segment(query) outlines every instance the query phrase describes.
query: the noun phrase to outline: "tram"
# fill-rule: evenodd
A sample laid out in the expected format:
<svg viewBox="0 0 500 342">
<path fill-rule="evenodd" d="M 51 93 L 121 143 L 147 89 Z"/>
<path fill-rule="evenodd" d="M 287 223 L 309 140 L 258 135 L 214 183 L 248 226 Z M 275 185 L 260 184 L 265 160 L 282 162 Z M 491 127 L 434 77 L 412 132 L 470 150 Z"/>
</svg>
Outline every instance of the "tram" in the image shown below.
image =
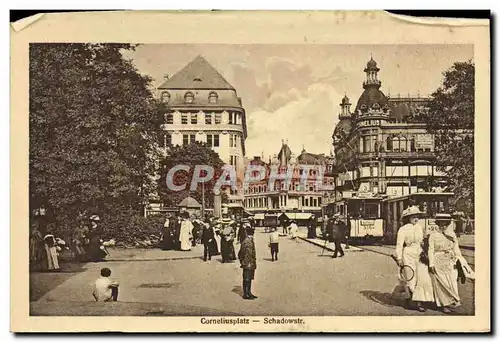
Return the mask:
<svg viewBox="0 0 500 342">
<path fill-rule="evenodd" d="M 382 204 L 385 197 L 377 196 L 367 196 L 355 195 L 350 197 L 345 197 L 335 202 L 334 207 L 334 212 L 339 214 L 342 221 L 347 224 L 349 231 L 349 242 L 381 242 L 384 238 L 384 220 L 382 210 Z"/>
<path fill-rule="evenodd" d="M 450 212 L 450 203 L 454 195 L 452 192 L 420 192 L 407 195 L 395 197 L 388 197 L 382 201 L 382 216 L 385 220 L 385 230 L 384 234 L 386 238 L 384 239 L 386 243 L 395 243 L 398 229 L 403 225 L 401 217 L 403 211 L 410 206 L 413 205 L 417 206 L 424 213 L 424 221 L 426 232 L 438 229 L 433 218 L 436 213 Z"/>
</svg>

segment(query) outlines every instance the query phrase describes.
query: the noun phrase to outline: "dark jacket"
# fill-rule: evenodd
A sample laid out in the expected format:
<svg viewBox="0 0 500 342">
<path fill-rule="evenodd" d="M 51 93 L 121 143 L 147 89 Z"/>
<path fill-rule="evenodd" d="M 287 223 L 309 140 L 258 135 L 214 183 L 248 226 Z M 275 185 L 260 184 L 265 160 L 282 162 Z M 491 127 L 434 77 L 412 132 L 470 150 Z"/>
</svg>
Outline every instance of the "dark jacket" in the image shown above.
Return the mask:
<svg viewBox="0 0 500 342">
<path fill-rule="evenodd" d="M 254 238 L 252 235 L 248 235 L 243 241 L 238 255 L 241 264 L 241 268 L 250 270 L 254 270 L 257 268 L 256 261 L 256 252 Z"/>
<path fill-rule="evenodd" d="M 202 242 L 203 244 L 207 244 L 212 240 L 214 239 L 214 232 L 212 228 L 213 227 L 204 227 L 203 229 Z"/>
<path fill-rule="evenodd" d="M 327 224 L 327 228 L 326 228 L 328 240 L 332 242 L 335 241 L 339 240 L 343 240 L 347 235 L 348 234 L 347 227 L 342 221 L 338 221 L 336 224 L 334 219 L 330 219 Z"/>
</svg>

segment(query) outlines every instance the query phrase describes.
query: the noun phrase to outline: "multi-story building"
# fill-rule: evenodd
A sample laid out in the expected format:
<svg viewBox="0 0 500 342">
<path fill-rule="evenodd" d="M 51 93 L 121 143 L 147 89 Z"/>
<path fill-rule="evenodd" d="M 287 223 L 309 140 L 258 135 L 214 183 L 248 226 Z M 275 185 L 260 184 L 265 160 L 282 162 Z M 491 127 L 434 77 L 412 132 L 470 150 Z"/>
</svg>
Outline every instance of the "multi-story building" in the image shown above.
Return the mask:
<svg viewBox="0 0 500 342">
<path fill-rule="evenodd" d="M 333 141 L 337 177 L 336 184 L 339 197 L 343 191 L 352 191 L 361 193 L 384 194 L 390 196 L 397 196 L 424 191 L 439 191 L 439 187 L 447 184 L 443 173 L 437 170 L 439 163 L 434 154 L 436 141 L 432 135 L 428 133 L 420 117 L 428 108 L 429 99 L 420 97 L 390 98 L 381 91 L 381 82 L 378 78 L 379 69 L 375 60 L 371 59 L 365 67 L 366 79 L 363 83 L 363 91 L 356 104 L 355 109 L 351 112 L 351 104 L 347 95 L 341 100 L 339 121 L 334 130 Z"/>
<path fill-rule="evenodd" d="M 254 157 L 248 164 L 262 167 L 267 171 L 263 180 L 250 182 L 245 189 L 245 196 L 244 205 L 247 210 L 255 214 L 257 219 L 261 218 L 265 214 L 294 212 L 292 213 L 302 213 L 306 216 L 312 214 L 321 215 L 323 201 L 333 193 L 334 184 L 333 169 L 333 157 L 322 154 L 312 154 L 303 149 L 300 155 L 296 156 L 292 152 L 287 143 L 283 142 L 280 151 L 267 163 L 260 157 Z M 273 173 L 281 176 L 286 174 L 290 175 L 288 181 L 279 177 L 275 181 L 271 180 Z"/>
<path fill-rule="evenodd" d="M 198 56 L 179 71 L 171 77 L 166 76 L 164 81 L 157 89 L 159 98 L 165 110 L 163 128 L 164 136 L 162 144 L 167 154 L 169 146 L 190 144 L 196 141 L 204 142 L 214 150 L 226 164 L 234 167 L 237 174 L 242 175 L 244 171 L 245 141 L 247 134 L 245 111 L 235 88 L 225 80 L 223 76 L 201 56 Z M 241 195 L 233 194 L 230 200 L 243 199 Z"/>
</svg>

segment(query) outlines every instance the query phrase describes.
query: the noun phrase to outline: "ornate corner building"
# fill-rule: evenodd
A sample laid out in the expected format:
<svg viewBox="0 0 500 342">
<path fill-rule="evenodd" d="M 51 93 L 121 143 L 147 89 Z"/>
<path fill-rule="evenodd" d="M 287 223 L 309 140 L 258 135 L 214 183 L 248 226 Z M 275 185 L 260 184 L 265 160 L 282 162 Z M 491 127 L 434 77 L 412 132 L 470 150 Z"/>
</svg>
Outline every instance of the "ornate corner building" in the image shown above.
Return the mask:
<svg viewBox="0 0 500 342">
<path fill-rule="evenodd" d="M 164 81 L 157 89 L 164 115 L 164 123 L 162 127 L 164 134 L 164 138 L 161 144 L 167 155 L 169 146 L 190 144 L 196 142 L 204 142 L 215 151 L 226 164 L 234 167 L 238 176 L 244 172 L 245 142 L 247 131 L 245 110 L 235 88 L 225 80 L 223 76 L 201 56 L 198 56 L 179 71 L 171 77 L 166 76 Z"/>
<path fill-rule="evenodd" d="M 390 98 L 381 91 L 381 82 L 378 78 L 379 69 L 376 62 L 371 57 L 364 70 L 366 77 L 363 86 L 363 91 L 356 104 L 355 110 L 351 113 L 351 104 L 347 95 L 341 100 L 339 121 L 334 130 L 333 141 L 337 179 L 336 186 L 338 197 L 344 191 L 400 196 L 423 191 L 430 192 L 439 190 L 447 184 L 443 173 L 437 170 L 438 162 L 434 156 L 435 140 L 428 132 L 420 116 L 426 112 L 430 99 L 418 97 L 403 97 Z"/>
</svg>

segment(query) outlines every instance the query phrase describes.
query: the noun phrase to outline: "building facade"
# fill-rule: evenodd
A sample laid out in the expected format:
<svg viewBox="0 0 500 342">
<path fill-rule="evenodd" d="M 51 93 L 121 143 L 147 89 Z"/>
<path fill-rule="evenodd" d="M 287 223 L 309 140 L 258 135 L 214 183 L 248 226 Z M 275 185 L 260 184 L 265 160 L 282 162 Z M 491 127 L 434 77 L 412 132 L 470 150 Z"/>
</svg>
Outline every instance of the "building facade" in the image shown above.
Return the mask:
<svg viewBox="0 0 500 342">
<path fill-rule="evenodd" d="M 162 129 L 164 133 L 161 145 L 167 156 L 169 147 L 177 145 L 184 145 L 199 142 L 205 143 L 217 153 L 225 164 L 233 166 L 240 181 L 244 172 L 245 158 L 245 142 L 247 135 L 246 116 L 242 101 L 234 87 L 228 83 L 220 73 L 201 56 L 198 56 L 179 71 L 171 77 L 166 76 L 163 83 L 157 88 L 157 95 L 161 102 L 164 114 L 164 122 Z M 236 190 L 229 194 L 230 202 L 243 201 L 243 195 Z"/>
<path fill-rule="evenodd" d="M 250 212 L 257 214 L 257 218 L 265 214 L 291 212 L 321 215 L 322 205 L 326 198 L 330 198 L 334 191 L 333 157 L 317 154 L 308 153 L 305 149 L 297 156 L 292 152 L 287 143 L 283 141 L 280 151 L 266 162 L 260 157 L 256 157 L 248 162 L 247 166 L 259 166 L 264 168 L 266 173 L 262 180 L 249 182 L 245 190 L 244 207 Z M 290 175 L 288 182 L 280 177 L 288 173 Z M 271 180 L 273 173 L 279 175 L 275 181 Z"/>
<path fill-rule="evenodd" d="M 378 78 L 379 67 L 372 57 L 364 70 L 366 78 L 363 84 L 363 91 L 352 112 L 349 98 L 345 95 L 340 105 L 339 121 L 334 130 L 333 143 L 335 155 L 337 196 L 341 197 L 342 191 L 351 191 L 361 193 L 382 194 L 390 196 L 399 196 L 423 191 L 427 192 L 438 191 L 447 184 L 443 173 L 437 170 L 439 163 L 434 154 L 436 138 L 428 133 L 421 117 L 427 111 L 429 99 L 420 97 L 390 98 L 381 91 L 381 82 Z"/>
<path fill-rule="evenodd" d="M 162 126 L 164 133 L 163 147 L 167 150 L 169 146 L 190 144 L 196 141 L 205 143 L 215 151 L 226 164 L 234 166 L 237 172 L 243 172 L 245 152 L 245 140 L 247 136 L 246 117 L 242 102 L 233 86 L 228 83 L 213 66 L 208 63 L 202 56 L 198 56 L 178 72 L 171 77 L 166 77 L 163 83 L 157 88 L 158 96 L 166 110 L 164 116 L 164 122 Z"/>
</svg>

